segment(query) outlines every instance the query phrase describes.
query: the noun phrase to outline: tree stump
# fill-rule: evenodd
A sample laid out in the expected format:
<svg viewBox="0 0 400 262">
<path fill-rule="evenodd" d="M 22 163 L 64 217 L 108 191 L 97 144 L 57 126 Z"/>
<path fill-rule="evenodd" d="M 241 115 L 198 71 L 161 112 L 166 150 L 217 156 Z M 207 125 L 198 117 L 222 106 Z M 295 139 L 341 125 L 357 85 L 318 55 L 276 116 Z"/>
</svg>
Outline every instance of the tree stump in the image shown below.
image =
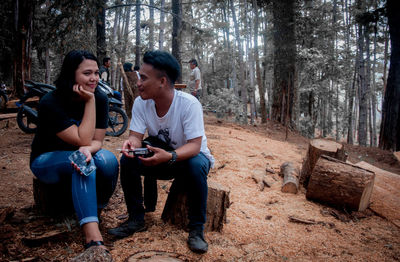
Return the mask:
<svg viewBox="0 0 400 262">
<path fill-rule="evenodd" d="M 315 139 L 310 141 L 307 154 L 305 159 L 304 159 L 300 174 L 300 184 L 302 184 L 306 189 L 311 175 L 313 171 L 314 167 L 318 160 L 321 155 L 326 155 L 340 160 L 345 162 L 347 158 L 347 155 L 344 149 L 343 145 L 340 144 L 333 141 L 322 139 Z"/>
<path fill-rule="evenodd" d="M 34 177 L 33 180 L 33 192 L 35 204 L 36 208 L 44 214 L 49 215 L 69 215 L 74 214 L 74 210 L 72 200 L 71 191 L 71 187 L 69 183 L 63 184 L 46 184 L 42 182 L 38 179 Z"/>
<path fill-rule="evenodd" d="M 207 215 L 207 220 L 204 226 L 204 231 L 221 231 L 225 222 L 226 224 L 226 210 L 229 206 L 229 191 L 221 185 L 215 182 L 209 181 L 208 182 Z M 186 230 L 188 229 L 188 216 L 187 195 L 183 188 L 176 185 L 175 180 L 172 185 L 162 213 L 162 219 L 166 222 L 176 225 Z"/>
<path fill-rule="evenodd" d="M 281 173 L 283 176 L 283 183 L 281 188 L 281 192 L 287 193 L 291 193 L 296 194 L 298 190 L 299 182 L 299 175 L 292 162 L 286 162 L 281 165 Z"/>
<path fill-rule="evenodd" d="M 367 170 L 338 160 L 327 156 L 321 156 L 316 164 L 310 179 L 306 195 L 306 199 L 314 200 L 341 209 L 364 211 L 369 205 L 374 183 L 375 173 Z"/>
</svg>

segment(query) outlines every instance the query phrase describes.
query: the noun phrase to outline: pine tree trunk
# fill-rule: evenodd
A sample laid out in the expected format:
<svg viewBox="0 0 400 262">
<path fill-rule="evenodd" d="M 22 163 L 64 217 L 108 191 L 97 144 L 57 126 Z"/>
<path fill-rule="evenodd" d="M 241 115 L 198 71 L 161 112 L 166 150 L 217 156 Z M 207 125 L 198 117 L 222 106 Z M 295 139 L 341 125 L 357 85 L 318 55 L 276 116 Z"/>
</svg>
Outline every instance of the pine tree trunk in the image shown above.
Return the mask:
<svg viewBox="0 0 400 262">
<path fill-rule="evenodd" d="M 99 61 L 102 61 L 103 59 L 106 55 L 106 48 L 107 48 L 106 44 L 105 15 L 106 0 L 99 0 L 101 1 L 97 1 L 97 10 L 96 25 L 97 37 L 96 35 L 97 45 L 97 57 Z"/>
<path fill-rule="evenodd" d="M 261 121 L 262 123 L 266 123 L 267 118 L 266 113 L 265 91 L 265 89 L 261 76 L 260 61 L 258 47 L 258 38 L 259 16 L 259 12 L 256 0 L 253 0 L 253 11 L 255 15 L 254 20 L 254 54 L 256 66 L 256 76 L 259 94 L 260 99 Z M 266 45 L 266 43 L 263 44 Z"/>
<path fill-rule="evenodd" d="M 159 38 L 159 50 L 163 50 L 164 42 L 164 35 L 165 19 L 165 15 L 164 11 L 161 11 L 160 14 L 160 21 Z M 165 6 L 165 0 L 161 0 L 160 7 L 161 10 L 164 10 Z"/>
<path fill-rule="evenodd" d="M 241 72 L 240 77 L 240 89 L 241 93 L 240 94 L 242 105 L 243 116 L 242 121 L 245 124 L 247 124 L 247 111 L 248 113 L 247 106 L 248 96 L 247 91 L 247 87 L 245 83 L 245 66 L 243 60 L 243 49 L 241 44 L 239 26 L 236 16 L 236 14 L 235 9 L 233 4 L 233 0 L 230 0 L 230 6 L 232 14 L 232 17 L 234 24 L 235 33 L 239 56 L 238 61 L 239 59 L 239 67 Z"/>
<path fill-rule="evenodd" d="M 360 145 L 365 146 L 367 145 L 367 127 L 368 105 L 368 95 L 366 75 L 366 68 L 364 56 L 365 37 L 365 33 L 363 29 L 364 28 L 363 24 L 359 23 L 358 26 L 358 36 L 357 43 L 358 47 L 359 63 L 358 78 L 360 87 L 359 98 L 359 106 L 358 137 L 358 141 Z M 364 12 L 363 0 L 357 0 L 357 6 L 359 11 Z"/>
<path fill-rule="evenodd" d="M 129 6 L 126 6 L 125 19 L 124 24 L 123 43 L 122 49 L 121 62 L 123 63 L 126 61 L 127 51 L 128 38 L 130 21 L 131 5 L 127 5 Z M 126 3 L 131 4 L 132 2 L 132 0 L 128 0 L 128 2 Z"/>
<path fill-rule="evenodd" d="M 136 7 L 135 5 L 136 11 L 135 10 L 136 20 L 136 24 L 135 22 L 136 30 L 135 49 L 135 66 L 140 66 L 141 52 L 141 42 L 140 35 L 141 37 L 140 24 L 140 6 L 141 2 L 140 0 L 136 0 Z"/>
<path fill-rule="evenodd" d="M 173 25 L 172 30 L 172 54 L 177 60 L 181 67 L 182 69 L 181 52 L 181 46 L 182 24 L 182 4 L 181 0 L 172 0 Z M 182 83 L 182 71 L 181 69 L 180 75 L 177 80 L 177 83 Z"/>
<path fill-rule="evenodd" d="M 14 53 L 15 55 L 13 67 L 14 70 L 13 75 L 13 81 L 15 88 L 15 94 L 20 97 L 24 94 L 24 85 L 25 79 L 30 79 L 31 77 L 30 73 L 31 65 L 32 36 L 33 22 L 33 14 L 35 6 L 35 1 L 30 1 L 16 0 L 15 3 L 14 23 L 15 27 L 14 30 L 15 38 Z"/>
<path fill-rule="evenodd" d="M 387 150 L 398 151 L 400 150 L 400 17 L 397 13 L 399 6 L 399 2 L 395 0 L 388 0 L 387 3 L 388 20 L 391 44 L 391 51 L 389 75 L 382 110 L 382 122 L 380 143 L 380 147 Z"/>
<path fill-rule="evenodd" d="M 276 120 L 282 123 L 286 123 L 286 114 L 282 113 L 287 111 L 285 107 L 289 107 L 288 123 L 292 120 L 294 96 L 295 87 L 294 89 L 295 66 L 296 48 L 294 24 L 295 24 L 294 18 L 295 0 L 273 0 L 273 10 L 274 32 L 273 36 L 274 42 L 274 80 L 272 114 L 272 119 Z M 284 103 L 286 93 L 290 99 L 286 99 L 291 103 Z"/>
</svg>

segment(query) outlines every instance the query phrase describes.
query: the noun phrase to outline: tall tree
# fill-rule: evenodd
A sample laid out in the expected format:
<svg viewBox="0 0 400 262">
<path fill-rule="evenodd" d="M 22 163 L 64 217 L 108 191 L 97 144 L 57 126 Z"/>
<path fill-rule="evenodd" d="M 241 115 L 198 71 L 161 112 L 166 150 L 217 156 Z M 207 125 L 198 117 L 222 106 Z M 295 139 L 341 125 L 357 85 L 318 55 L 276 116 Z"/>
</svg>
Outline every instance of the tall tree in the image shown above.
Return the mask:
<svg viewBox="0 0 400 262">
<path fill-rule="evenodd" d="M 140 8 L 141 0 L 136 0 L 136 4 L 135 9 L 136 7 L 136 14 L 135 12 L 136 18 L 136 25 L 135 23 L 136 29 L 136 33 L 135 50 L 135 66 L 139 66 L 140 65 L 141 53 L 141 45 L 140 32 L 141 34 L 140 27 Z"/>
<path fill-rule="evenodd" d="M 17 96 L 22 96 L 24 93 L 24 85 L 25 79 L 30 79 L 32 40 L 33 16 L 34 6 L 35 2 L 33 1 L 15 0 L 14 12 L 15 48 L 14 53 L 15 57 L 13 67 L 14 70 L 13 75 L 13 82 L 15 86 L 15 89 Z"/>
<path fill-rule="evenodd" d="M 388 18 L 388 20 L 391 48 L 390 63 L 389 74 L 384 99 L 382 110 L 382 122 L 380 136 L 380 147 L 384 149 L 395 151 L 400 150 L 400 17 L 397 12 L 400 7 L 398 0 L 387 0 L 386 10 Z"/>
<path fill-rule="evenodd" d="M 273 0 L 273 18 L 274 30 L 273 34 L 274 46 L 274 85 L 273 94 L 272 119 L 276 120 L 282 123 L 286 122 L 286 115 L 289 124 L 292 118 L 295 93 L 294 79 L 295 75 L 296 47 L 295 36 L 295 17 L 294 12 L 295 4 L 295 0 Z"/>
<path fill-rule="evenodd" d="M 260 62 L 258 46 L 258 40 L 259 34 L 258 36 L 259 18 L 259 12 L 257 2 L 256 0 L 253 0 L 253 10 L 255 15 L 254 22 L 254 52 L 256 67 L 256 76 L 259 94 L 260 99 L 261 121 L 263 123 L 265 123 L 267 119 L 266 114 L 265 92 L 264 84 L 261 77 L 261 73 Z"/>
<path fill-rule="evenodd" d="M 159 34 L 159 50 L 163 50 L 164 40 L 164 36 L 165 18 L 165 13 L 166 12 L 162 11 L 160 13 L 160 17 Z M 165 0 L 161 0 L 160 7 L 161 10 L 164 10 L 165 4 Z"/>
<path fill-rule="evenodd" d="M 172 0 L 172 10 L 173 18 L 172 39 L 172 54 L 178 61 L 182 69 L 181 52 L 181 44 L 182 22 L 182 5 L 181 0 Z M 182 71 L 181 69 L 180 74 L 180 75 L 177 80 L 177 84 L 182 82 Z"/>
<path fill-rule="evenodd" d="M 150 12 L 150 16 L 149 21 L 150 19 L 149 32 L 149 50 L 153 50 L 154 48 L 154 14 L 154 7 L 153 9 L 154 4 L 154 0 L 150 0 L 150 8 L 149 6 Z"/>
<path fill-rule="evenodd" d="M 247 91 L 247 87 L 245 83 L 245 68 L 243 60 L 243 48 L 241 43 L 240 36 L 239 25 L 236 16 L 235 8 L 233 2 L 233 0 L 230 0 L 230 6 L 232 14 L 232 17 L 234 24 L 235 33 L 239 56 L 238 58 L 240 71 L 241 71 L 240 78 L 241 89 L 240 87 L 241 94 L 240 95 L 242 104 L 243 116 L 244 114 L 243 120 L 242 118 L 243 123 L 247 124 L 247 104 L 248 98 Z"/>
<path fill-rule="evenodd" d="M 106 4 L 106 0 L 100 0 L 96 2 L 97 4 L 96 28 L 97 32 L 97 38 L 96 36 L 97 44 L 97 57 L 99 61 L 103 61 L 102 60 L 106 55 L 106 35 L 105 16 Z"/>
</svg>

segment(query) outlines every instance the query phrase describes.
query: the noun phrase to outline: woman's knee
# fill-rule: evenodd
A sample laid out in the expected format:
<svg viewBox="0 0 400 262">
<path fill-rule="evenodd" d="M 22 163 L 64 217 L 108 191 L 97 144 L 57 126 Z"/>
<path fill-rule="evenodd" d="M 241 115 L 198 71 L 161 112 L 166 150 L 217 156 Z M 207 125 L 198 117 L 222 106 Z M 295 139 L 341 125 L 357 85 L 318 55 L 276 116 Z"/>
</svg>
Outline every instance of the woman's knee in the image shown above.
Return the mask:
<svg viewBox="0 0 400 262">
<path fill-rule="evenodd" d="M 103 149 L 100 149 L 93 157 L 94 162 L 98 170 L 107 176 L 113 176 L 118 174 L 119 165 L 117 159 L 113 153 L 107 150 Z"/>
</svg>

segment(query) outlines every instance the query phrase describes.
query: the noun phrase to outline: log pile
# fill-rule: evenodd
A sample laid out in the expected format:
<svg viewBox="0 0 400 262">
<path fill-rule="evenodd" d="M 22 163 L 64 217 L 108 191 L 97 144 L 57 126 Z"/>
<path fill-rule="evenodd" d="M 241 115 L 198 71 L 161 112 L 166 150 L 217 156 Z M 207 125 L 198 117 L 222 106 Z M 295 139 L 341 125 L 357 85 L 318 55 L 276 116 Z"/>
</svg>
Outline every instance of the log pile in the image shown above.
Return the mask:
<svg viewBox="0 0 400 262">
<path fill-rule="evenodd" d="M 204 226 L 204 231 L 221 231 L 225 222 L 226 224 L 226 211 L 229 206 L 229 190 L 217 183 L 212 181 L 208 181 L 207 217 L 206 223 Z M 171 186 L 162 214 L 162 219 L 165 221 L 187 230 L 188 222 L 188 217 L 187 194 L 182 188 L 174 183 Z"/>
<path fill-rule="evenodd" d="M 363 211 L 369 206 L 371 196 L 374 184 L 375 174 L 367 170 L 341 161 L 327 156 L 321 156 L 318 160 L 310 177 L 307 189 L 306 198 L 312 200 L 326 204 L 341 209 Z"/>
</svg>

